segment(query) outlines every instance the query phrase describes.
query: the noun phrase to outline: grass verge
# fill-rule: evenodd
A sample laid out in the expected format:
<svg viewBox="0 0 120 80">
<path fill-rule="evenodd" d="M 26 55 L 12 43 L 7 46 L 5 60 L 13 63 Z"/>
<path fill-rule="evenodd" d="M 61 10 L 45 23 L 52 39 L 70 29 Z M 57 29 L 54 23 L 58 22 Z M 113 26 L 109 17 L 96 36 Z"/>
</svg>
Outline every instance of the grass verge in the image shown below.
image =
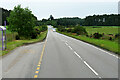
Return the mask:
<svg viewBox="0 0 120 80">
<path fill-rule="evenodd" d="M 11 42 L 8 42 L 7 45 L 7 49 L 3 51 L 2 50 L 2 54 L 0 51 L 0 56 L 2 56 L 8 53 L 12 50 L 16 48 L 17 47 L 24 45 L 38 42 L 42 41 L 46 38 L 47 34 L 47 31 L 43 32 L 42 32 L 37 39 L 25 40 L 15 40 Z"/>
<path fill-rule="evenodd" d="M 94 45 L 107 50 L 115 53 L 120 55 L 119 46 L 118 48 L 118 43 L 117 42 L 113 42 L 108 40 L 102 40 L 91 38 L 89 38 L 85 36 L 81 36 L 73 35 L 70 33 L 68 33 L 57 31 L 58 32 L 65 35 L 75 38 L 79 40 L 82 40 L 83 41 Z"/>
</svg>

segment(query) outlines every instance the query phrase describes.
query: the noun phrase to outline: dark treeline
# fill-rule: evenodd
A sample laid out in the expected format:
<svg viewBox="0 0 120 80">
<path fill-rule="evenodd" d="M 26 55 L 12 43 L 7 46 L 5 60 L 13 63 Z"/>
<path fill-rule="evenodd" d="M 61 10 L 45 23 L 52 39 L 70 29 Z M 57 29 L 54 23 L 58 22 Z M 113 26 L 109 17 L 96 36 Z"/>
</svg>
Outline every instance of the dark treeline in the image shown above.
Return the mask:
<svg viewBox="0 0 120 80">
<path fill-rule="evenodd" d="M 74 18 L 63 18 L 55 19 L 51 20 L 50 18 L 48 19 L 43 19 L 37 22 L 37 25 L 44 25 L 42 24 L 53 25 L 55 27 L 57 27 L 59 25 L 69 27 L 70 26 L 83 25 L 84 21 L 85 20 L 77 17 L 72 17 Z"/>
<path fill-rule="evenodd" d="M 85 20 L 84 25 L 87 26 L 120 26 L 120 14 L 113 14 L 109 15 L 95 15 L 86 17 Z"/>
<path fill-rule="evenodd" d="M 55 18 L 51 19 L 50 18 L 48 19 L 42 19 L 42 20 L 37 22 L 37 25 L 44 25 L 42 24 L 53 25 L 55 27 L 60 26 L 58 25 L 62 26 L 66 26 L 67 27 L 79 25 L 82 26 L 120 26 L 120 15 L 118 14 L 112 14 L 110 15 L 99 15 L 87 16 L 86 18 L 82 19 L 77 17 L 69 18 L 65 18 L 53 19 Z"/>
<path fill-rule="evenodd" d="M 78 18 L 79 17 L 76 17 L 72 18 L 63 18 L 57 19 L 57 25 L 70 26 L 71 25 L 75 26 L 76 25 L 83 25 L 84 19 Z"/>
<path fill-rule="evenodd" d="M 9 17 L 11 10 L 3 9 L 2 7 L 2 25 L 4 25 L 4 21 L 7 21 L 7 17 Z M 8 26 L 8 21 L 7 24 Z"/>
<path fill-rule="evenodd" d="M 120 14 L 114 14 L 108 15 L 104 14 L 106 15 L 99 15 L 87 16 L 86 18 L 82 19 L 77 17 L 69 18 L 60 18 L 56 19 L 51 15 L 50 14 L 50 18 L 47 19 L 37 20 L 37 17 L 33 15 L 33 16 L 36 20 L 36 25 L 39 25 L 37 26 L 42 25 L 52 25 L 56 27 L 59 25 L 68 27 L 73 26 L 79 25 L 82 26 L 120 26 Z M 7 21 L 7 17 L 9 17 L 11 10 L 3 9 L 2 7 L 2 25 L 4 25 L 4 21 Z M 8 25 L 9 25 L 8 21 L 7 24 Z"/>
</svg>

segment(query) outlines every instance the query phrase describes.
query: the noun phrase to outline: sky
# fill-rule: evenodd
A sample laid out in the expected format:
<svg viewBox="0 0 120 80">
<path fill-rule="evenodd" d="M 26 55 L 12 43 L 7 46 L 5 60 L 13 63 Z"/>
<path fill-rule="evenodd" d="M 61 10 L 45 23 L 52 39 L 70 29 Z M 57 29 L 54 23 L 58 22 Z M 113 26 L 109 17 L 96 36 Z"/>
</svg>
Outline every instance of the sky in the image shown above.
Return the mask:
<svg viewBox="0 0 120 80">
<path fill-rule="evenodd" d="M 42 18 L 47 19 L 48 19 L 51 14 L 52 16 L 53 14 L 54 18 L 71 17 L 76 17 L 85 18 L 87 16 L 96 14 L 96 15 L 100 14 L 98 15 L 107 14 L 117 14 L 118 12 L 118 1 L 120 0 L 0 0 L 0 7 L 10 10 L 13 10 L 14 8 L 14 6 L 16 6 L 20 4 L 23 8 L 28 7 L 32 12 L 38 19 L 39 20 L 44 19 Z"/>
</svg>

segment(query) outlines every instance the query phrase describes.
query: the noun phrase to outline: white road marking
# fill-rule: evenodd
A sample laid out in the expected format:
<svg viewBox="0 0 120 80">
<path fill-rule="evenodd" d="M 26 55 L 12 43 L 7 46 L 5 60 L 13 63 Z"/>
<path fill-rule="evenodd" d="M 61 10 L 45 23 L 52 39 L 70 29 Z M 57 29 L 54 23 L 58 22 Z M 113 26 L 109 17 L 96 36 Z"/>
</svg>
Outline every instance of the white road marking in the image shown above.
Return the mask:
<svg viewBox="0 0 120 80">
<path fill-rule="evenodd" d="M 106 53 L 114 57 L 118 58 L 118 56 L 114 55 L 113 54 L 101 49 L 94 46 L 90 44 L 82 42 L 85 44 L 94 48 Z"/>
<path fill-rule="evenodd" d="M 88 43 L 82 42 L 84 41 L 78 40 L 73 38 L 62 34 L 62 36 L 63 36 L 70 39 L 81 42 L 82 43 L 92 47 L 99 50 L 108 54 L 116 58 L 120 58 L 118 56 L 108 52 L 97 47 Z"/>
<path fill-rule="evenodd" d="M 72 47 L 68 45 L 67 41 L 64 43 L 72 50 L 73 50 L 76 55 L 77 56 L 81 59 L 88 68 L 97 76 L 99 77 L 97 78 L 101 78 L 102 77 L 98 76 L 98 74 L 90 65 L 89 66 L 87 62 L 83 60 L 81 56 L 71 48 Z"/>
<path fill-rule="evenodd" d="M 101 78 L 100 76 L 99 78 Z"/>
<path fill-rule="evenodd" d="M 65 43 L 72 50 L 73 50 L 76 55 L 77 56 L 84 62 L 84 63 L 99 78 L 101 79 L 101 78 L 98 74 L 87 62 L 82 59 L 83 58 L 68 45 L 67 41 Z M 83 43 L 93 47 L 96 48 L 96 47 L 93 46 L 87 43 L 85 43 L 81 41 Z M 76 40 L 77 39 L 71 38 L 72 39 Z M 113 55 L 109 53 L 110 55 Z M 97 48 L 98 50 L 99 48 Z M 70 37 L 67 37 L 70 38 Z M 106 52 L 103 50 L 103 51 Z M 66 37 L 66 36 L 65 36 Z M 101 49 L 102 50 L 102 49 Z M 107 52 L 108 53 L 108 52 Z M 115 56 L 115 55 L 114 56 Z"/>
<path fill-rule="evenodd" d="M 82 60 L 83 60 L 81 56 L 80 56 L 74 51 L 75 54 Z"/>
<path fill-rule="evenodd" d="M 65 44 L 68 46 L 68 44 L 66 42 Z"/>
<path fill-rule="evenodd" d="M 69 45 L 68 47 L 72 50 L 73 50 Z"/>
<path fill-rule="evenodd" d="M 86 61 L 83 62 L 95 73 L 98 77 L 98 74 L 92 67 L 88 65 Z"/>
</svg>

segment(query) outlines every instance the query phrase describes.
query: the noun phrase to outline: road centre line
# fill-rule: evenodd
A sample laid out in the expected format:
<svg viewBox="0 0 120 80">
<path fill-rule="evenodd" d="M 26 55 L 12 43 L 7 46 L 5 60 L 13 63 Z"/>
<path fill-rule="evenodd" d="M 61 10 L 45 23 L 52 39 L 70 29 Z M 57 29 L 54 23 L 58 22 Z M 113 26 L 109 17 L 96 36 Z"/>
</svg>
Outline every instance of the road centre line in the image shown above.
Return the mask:
<svg viewBox="0 0 120 80">
<path fill-rule="evenodd" d="M 38 78 L 39 70 L 40 72 L 40 67 L 42 60 L 45 49 L 46 44 L 47 42 L 47 38 L 44 44 L 40 58 L 39 62 L 37 66 L 37 68 L 35 72 L 34 78 Z"/>
</svg>

